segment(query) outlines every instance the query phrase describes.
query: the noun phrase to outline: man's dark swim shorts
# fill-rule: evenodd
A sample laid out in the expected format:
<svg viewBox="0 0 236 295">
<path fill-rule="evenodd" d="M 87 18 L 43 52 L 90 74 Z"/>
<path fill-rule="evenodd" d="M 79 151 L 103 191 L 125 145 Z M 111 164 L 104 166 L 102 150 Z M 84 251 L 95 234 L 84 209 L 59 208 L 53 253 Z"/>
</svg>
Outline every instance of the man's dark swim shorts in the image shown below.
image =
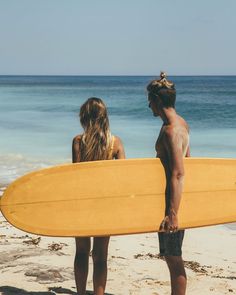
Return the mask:
<svg viewBox="0 0 236 295">
<path fill-rule="evenodd" d="M 184 235 L 184 230 L 180 230 L 175 233 L 168 233 L 162 232 L 158 233 L 159 240 L 160 254 L 162 256 L 181 256 L 182 254 L 182 246 Z"/>
</svg>

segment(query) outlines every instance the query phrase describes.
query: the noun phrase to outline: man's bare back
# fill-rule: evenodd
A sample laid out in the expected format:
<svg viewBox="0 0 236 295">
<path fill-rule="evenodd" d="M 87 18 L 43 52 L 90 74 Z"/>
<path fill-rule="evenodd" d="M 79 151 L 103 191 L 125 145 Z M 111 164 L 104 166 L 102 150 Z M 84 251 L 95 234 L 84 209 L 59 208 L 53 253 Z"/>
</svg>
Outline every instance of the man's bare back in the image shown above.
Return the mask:
<svg viewBox="0 0 236 295">
<path fill-rule="evenodd" d="M 175 121 L 168 125 L 163 124 L 156 142 L 155 148 L 157 153 L 157 157 L 164 161 L 169 167 L 170 163 L 172 162 L 168 161 L 168 155 L 170 154 L 169 147 L 169 143 L 168 136 L 172 140 L 175 146 L 177 146 L 182 149 L 183 158 L 184 157 L 188 157 L 189 155 L 189 129 L 188 125 L 185 120 L 181 117 L 177 115 Z"/>
</svg>

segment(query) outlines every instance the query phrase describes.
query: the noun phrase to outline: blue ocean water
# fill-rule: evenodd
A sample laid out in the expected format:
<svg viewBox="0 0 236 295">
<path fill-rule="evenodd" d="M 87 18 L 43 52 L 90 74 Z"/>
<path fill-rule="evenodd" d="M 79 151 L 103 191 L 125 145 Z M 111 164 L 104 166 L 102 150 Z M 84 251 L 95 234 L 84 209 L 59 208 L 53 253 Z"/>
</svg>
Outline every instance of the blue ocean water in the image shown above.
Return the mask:
<svg viewBox="0 0 236 295">
<path fill-rule="evenodd" d="M 146 157 L 155 157 L 154 145 L 161 123 L 160 119 L 153 117 L 152 113 L 148 107 L 146 88 L 147 83 L 156 77 L 146 76 L 0 76 L 0 183 L 6 183 L 29 171 L 51 165 L 71 161 L 71 141 L 74 136 L 82 132 L 78 117 L 79 108 L 86 99 L 92 96 L 101 97 L 107 105 L 112 133 L 121 137 L 126 149 L 127 158 Z M 236 76 L 174 76 L 169 78 L 175 82 L 177 91 L 177 111 L 188 121 L 191 131 L 191 156 L 236 158 Z"/>
</svg>

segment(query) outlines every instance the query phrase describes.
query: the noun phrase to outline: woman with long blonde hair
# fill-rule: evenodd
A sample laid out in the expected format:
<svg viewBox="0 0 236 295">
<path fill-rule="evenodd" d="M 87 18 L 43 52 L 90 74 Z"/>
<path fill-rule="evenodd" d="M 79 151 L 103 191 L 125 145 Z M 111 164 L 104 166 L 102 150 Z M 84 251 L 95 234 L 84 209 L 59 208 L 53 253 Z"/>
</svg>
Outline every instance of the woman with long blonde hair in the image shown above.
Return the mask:
<svg viewBox="0 0 236 295">
<path fill-rule="evenodd" d="M 99 98 L 91 97 L 80 107 L 80 122 L 84 130 L 83 134 L 78 135 L 74 137 L 72 145 L 72 156 L 73 162 L 80 162 L 102 160 L 123 159 L 125 156 L 123 145 L 119 137 L 111 135 L 108 116 L 106 107 L 103 101 Z M 93 275 L 94 295 L 104 295 L 107 277 L 107 261 L 109 237 L 94 237 L 92 254 L 94 270 L 93 271 Z M 88 273 L 88 266 L 91 243 L 91 239 L 89 238 L 76 238 L 76 253 L 74 263 L 75 278 L 78 295 L 86 295 L 86 285 Z"/>
</svg>

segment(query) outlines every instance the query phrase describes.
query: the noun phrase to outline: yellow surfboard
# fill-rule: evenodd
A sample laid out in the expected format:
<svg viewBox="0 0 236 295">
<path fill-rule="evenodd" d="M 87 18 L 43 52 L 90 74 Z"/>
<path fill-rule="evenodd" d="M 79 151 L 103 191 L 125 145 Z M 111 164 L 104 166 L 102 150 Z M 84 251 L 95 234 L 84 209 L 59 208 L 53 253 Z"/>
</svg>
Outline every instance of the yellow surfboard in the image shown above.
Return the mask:
<svg viewBox="0 0 236 295">
<path fill-rule="evenodd" d="M 164 171 L 159 159 L 131 159 L 129 160 L 119 160 L 101 161 L 62 165 L 49 168 L 30 173 L 14 181 L 6 190 L 1 200 L 1 210 L 6 219 L 14 226 L 27 232 L 41 235 L 71 237 L 98 236 L 129 234 L 158 231 L 161 222 L 164 216 L 165 203 L 164 199 L 165 183 Z M 218 159 L 188 158 L 183 160 L 185 165 L 185 182 L 179 214 L 179 222 L 180 228 L 188 228 L 227 223 L 236 221 L 236 159 Z"/>
</svg>

